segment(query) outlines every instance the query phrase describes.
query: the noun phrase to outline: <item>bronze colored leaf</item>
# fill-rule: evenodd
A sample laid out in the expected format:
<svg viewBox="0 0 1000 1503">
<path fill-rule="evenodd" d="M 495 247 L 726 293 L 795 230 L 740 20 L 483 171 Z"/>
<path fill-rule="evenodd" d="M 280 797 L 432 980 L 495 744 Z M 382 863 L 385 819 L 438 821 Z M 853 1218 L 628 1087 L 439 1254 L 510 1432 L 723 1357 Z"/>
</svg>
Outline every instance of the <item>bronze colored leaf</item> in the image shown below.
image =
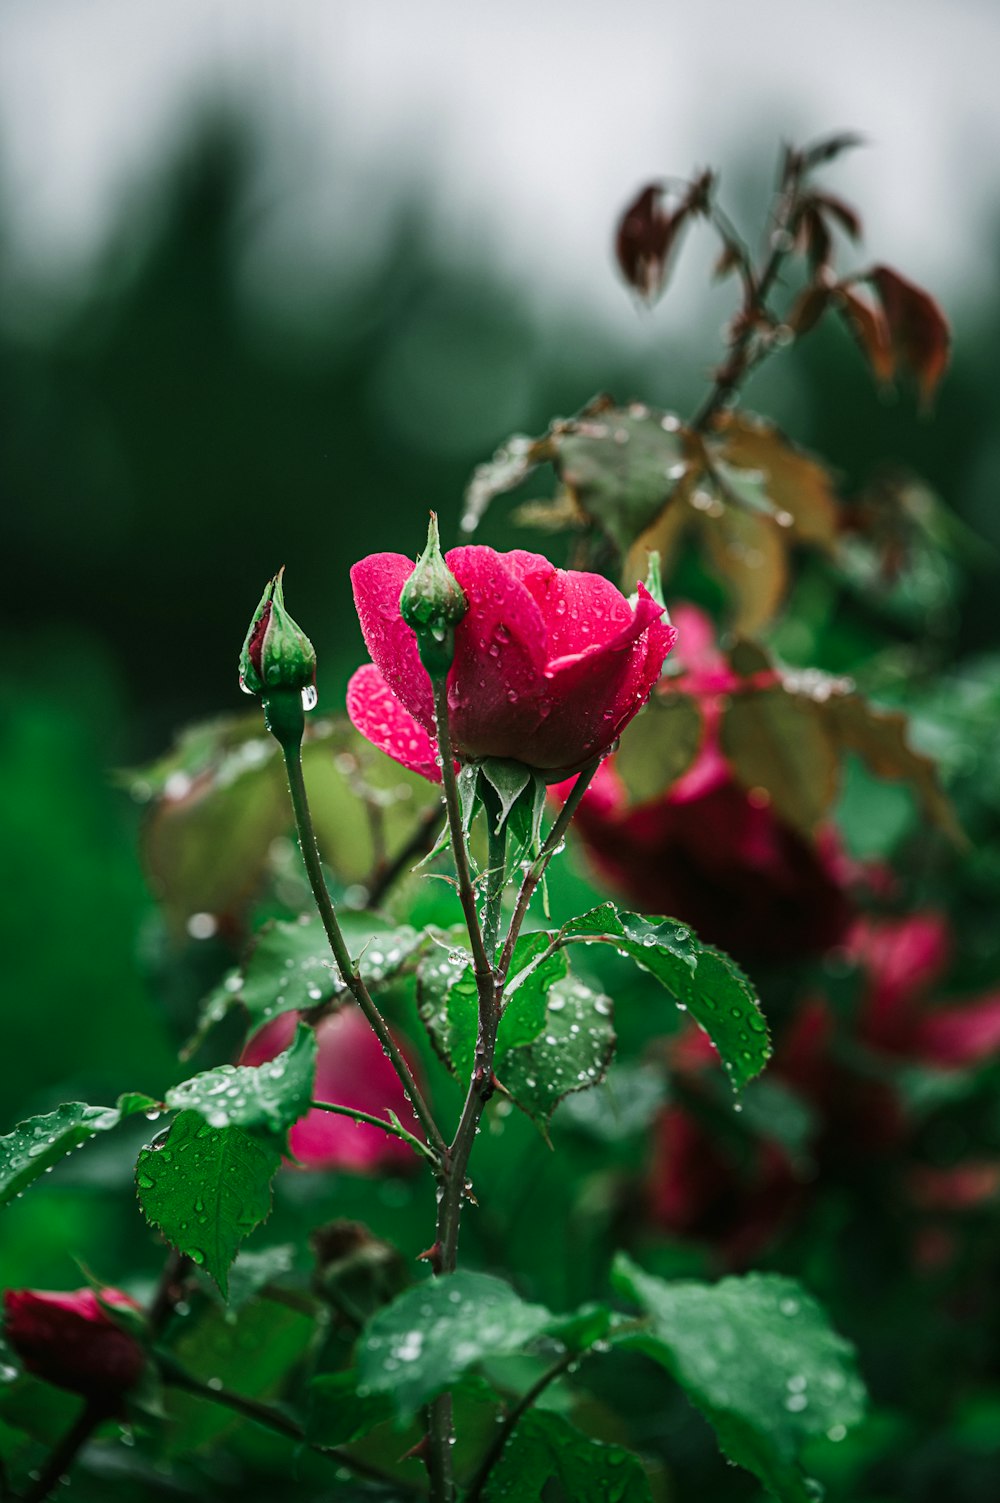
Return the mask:
<svg viewBox="0 0 1000 1503">
<path fill-rule="evenodd" d="M 638 804 L 654 799 L 667 791 L 691 766 L 700 749 L 704 730 L 704 722 L 697 700 L 683 692 L 669 692 L 654 697 L 646 709 L 627 728 L 615 758 L 615 769 L 625 784 L 631 803 Z"/>
<path fill-rule="evenodd" d="M 759 473 L 766 493 L 780 518 L 787 517 L 790 532 L 795 538 L 832 551 L 838 530 L 838 505 L 831 475 L 816 459 L 790 442 L 774 425 L 749 414 L 727 412 L 717 421 L 716 430 L 722 437 L 718 452 L 729 466 Z"/>
<path fill-rule="evenodd" d="M 895 364 L 908 367 L 916 376 L 923 403 L 929 405 L 947 366 L 950 352 L 950 327 L 940 306 L 928 293 L 886 266 L 876 266 L 870 274 L 883 308 Z"/>
<path fill-rule="evenodd" d="M 734 630 L 752 636 L 772 620 L 785 595 L 788 577 L 786 544 L 781 530 L 772 518 L 725 504 L 717 514 L 695 510 L 698 530 L 706 556 L 727 587 L 731 600 Z"/>
<path fill-rule="evenodd" d="M 739 781 L 750 791 L 760 790 L 769 800 L 776 814 L 810 838 L 832 806 L 839 782 L 839 761 L 836 747 L 816 704 L 777 687 L 733 695 L 720 726 L 721 749 Z"/>
<path fill-rule="evenodd" d="M 966 845 L 966 838 L 959 825 L 950 801 L 941 787 L 936 766 L 932 759 L 914 749 L 907 740 L 908 720 L 902 712 L 878 709 L 857 693 L 832 693 L 818 707 L 830 731 L 837 739 L 842 750 L 856 752 L 875 776 L 891 781 L 904 781 L 912 785 L 926 816 L 959 845 Z"/>
<path fill-rule="evenodd" d="M 876 379 L 883 385 L 892 380 L 896 366 L 888 324 L 882 309 L 860 295 L 851 286 L 841 286 L 837 293 L 837 304 L 849 328 L 869 362 Z"/>
</svg>

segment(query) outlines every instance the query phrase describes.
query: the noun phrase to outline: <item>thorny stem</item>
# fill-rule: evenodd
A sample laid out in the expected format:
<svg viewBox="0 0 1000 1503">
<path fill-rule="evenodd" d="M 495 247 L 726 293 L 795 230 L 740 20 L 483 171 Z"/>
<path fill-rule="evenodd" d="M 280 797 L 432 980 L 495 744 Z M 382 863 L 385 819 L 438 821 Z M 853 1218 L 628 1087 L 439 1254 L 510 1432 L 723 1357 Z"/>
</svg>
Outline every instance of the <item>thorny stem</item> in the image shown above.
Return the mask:
<svg viewBox="0 0 1000 1503">
<path fill-rule="evenodd" d="M 428 1105 L 405 1059 L 362 978 L 356 971 L 342 933 L 323 873 L 304 781 L 299 742 L 281 740 L 299 842 L 312 892 L 341 977 L 362 1010 L 396 1071 L 430 1144 L 440 1157 L 446 1152 L 446 1146 Z"/>
<path fill-rule="evenodd" d="M 314 1100 L 309 1104 L 313 1109 L 317 1109 L 351 1118 L 357 1122 L 371 1125 L 405 1142 L 420 1155 L 428 1159 L 436 1169 L 438 1161 L 437 1157 L 427 1144 L 408 1131 L 397 1121 L 388 1120 L 355 1108 L 322 1101 Z"/>
<path fill-rule="evenodd" d="M 537 858 L 533 861 L 523 879 L 498 967 L 501 988 L 507 977 L 515 945 L 534 892 L 558 847 L 602 759 L 598 756 L 581 771 L 546 839 Z"/>
<path fill-rule="evenodd" d="M 789 152 L 784 163 L 770 239 L 770 252 L 758 277 L 748 277 L 746 267 L 742 267 L 744 282 L 744 303 L 741 316 L 741 325 L 725 362 L 717 373 L 715 383 L 690 425 L 695 431 L 704 432 L 732 393 L 738 388 L 769 347 L 758 340 L 760 321 L 768 317 L 766 301 L 786 257 L 790 250 L 799 208 L 799 190 L 805 166 L 798 154 Z"/>
<path fill-rule="evenodd" d="M 484 1488 L 493 1469 L 499 1461 L 512 1433 L 523 1416 L 535 1403 L 545 1389 L 581 1359 L 579 1352 L 567 1351 L 551 1368 L 547 1370 L 517 1402 L 503 1419 L 489 1447 L 483 1457 L 464 1495 L 464 1503 L 479 1503 Z"/>
<path fill-rule="evenodd" d="M 423 1490 L 412 1483 L 359 1458 L 341 1447 L 320 1445 L 309 1441 L 302 1427 L 289 1415 L 279 1409 L 246 1397 L 226 1388 L 207 1385 L 187 1373 L 171 1359 L 160 1355 L 160 1372 L 165 1383 L 227 1408 L 273 1432 L 284 1436 L 339 1465 L 350 1469 L 360 1476 L 391 1486 L 396 1492 L 403 1491 L 423 1496 Z"/>
</svg>

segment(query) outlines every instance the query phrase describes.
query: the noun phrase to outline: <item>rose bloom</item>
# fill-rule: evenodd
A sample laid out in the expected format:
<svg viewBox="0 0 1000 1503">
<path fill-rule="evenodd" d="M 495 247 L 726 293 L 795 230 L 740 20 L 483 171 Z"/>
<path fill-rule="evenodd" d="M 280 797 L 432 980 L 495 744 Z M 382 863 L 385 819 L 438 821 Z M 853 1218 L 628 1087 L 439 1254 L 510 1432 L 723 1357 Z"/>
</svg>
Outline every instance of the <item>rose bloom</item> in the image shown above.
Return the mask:
<svg viewBox="0 0 1000 1503">
<path fill-rule="evenodd" d="M 952 958 L 951 935 L 944 916 L 927 911 L 897 919 L 859 919 L 848 936 L 843 955 L 861 967 L 861 995 L 848 1050 L 838 1047 L 838 1016 L 820 994 L 805 1000 L 778 1039 L 767 1076 L 788 1086 L 815 1111 L 818 1126 L 811 1150 L 826 1177 L 840 1165 L 852 1179 L 859 1163 L 907 1152 L 911 1129 L 906 1110 L 890 1079 L 893 1060 L 945 1072 L 977 1067 L 1000 1055 L 1000 990 L 956 1001 L 935 996 Z M 745 1142 L 716 1140 L 697 1111 L 674 1104 L 662 1111 L 654 1131 L 645 1199 L 649 1218 L 661 1230 L 714 1245 L 727 1266 L 743 1266 L 773 1244 L 807 1200 L 808 1188 L 790 1155 L 778 1145 L 748 1136 Z M 911 1161 L 902 1180 L 914 1209 L 951 1213 L 972 1210 L 1000 1194 L 1000 1161 L 979 1159 L 938 1168 Z M 701 1031 L 690 1027 L 669 1043 L 671 1065 L 695 1094 L 706 1071 L 718 1068 L 714 1049 Z M 886 1079 L 866 1066 L 875 1063 L 880 1055 Z M 859 1065 L 851 1063 L 861 1045 Z"/>
<path fill-rule="evenodd" d="M 675 612 L 681 673 L 661 683 L 660 693 L 682 692 L 697 698 L 704 722 L 701 746 L 687 773 L 659 796 L 633 806 L 612 757 L 600 768 L 581 803 L 573 825 L 601 877 L 641 911 L 668 914 L 691 924 L 701 939 L 713 943 L 747 963 L 782 960 L 822 952 L 841 939 L 853 913 L 844 888 L 850 871 L 832 829 L 823 830 L 813 845 L 739 784 L 722 754 L 718 739 L 723 697 L 741 685 L 716 647 L 713 624 L 698 608 L 681 605 Z"/>
<path fill-rule="evenodd" d="M 318 1048 L 314 1097 L 385 1118 L 392 1110 L 403 1126 L 420 1138 L 423 1134 L 397 1074 L 359 1008 L 351 1002 L 323 1019 L 315 1029 Z M 372 1174 L 410 1171 L 417 1163 L 414 1150 L 401 1140 L 373 1126 L 314 1108 L 291 1127 L 289 1138 L 291 1152 L 302 1167 L 318 1170 L 342 1170 Z M 300 1015 L 287 1013 L 272 1021 L 250 1039 L 240 1063 L 256 1066 L 270 1060 L 290 1046 Z"/>
<path fill-rule="evenodd" d="M 118 1410 L 124 1394 L 137 1383 L 145 1367 L 146 1355 L 138 1341 L 111 1318 L 101 1303 L 137 1311 L 141 1308 L 125 1294 L 113 1289 L 102 1289 L 99 1297 L 90 1287 L 71 1292 L 52 1292 L 32 1290 L 6 1290 L 4 1297 L 6 1339 L 29 1372 L 59 1387 L 78 1394 L 111 1413 Z"/>
<path fill-rule="evenodd" d="M 634 605 L 602 576 L 558 569 L 542 556 L 519 550 L 502 554 L 481 545 L 450 550 L 445 559 L 468 600 L 468 610 L 455 629 L 455 656 L 447 680 L 449 723 L 456 757 L 464 762 L 493 757 L 516 760 L 544 773 L 550 782 L 579 770 L 591 759 L 607 751 L 650 694 L 677 633 L 661 620 L 664 611 L 640 584 Z M 399 554 L 377 554 L 361 560 L 350 573 L 364 639 L 374 662 L 356 671 L 348 687 L 347 708 L 355 727 L 371 742 L 406 767 L 439 782 L 432 687 L 419 656 L 415 633 L 400 616 L 400 594 L 415 565 Z"/>
</svg>

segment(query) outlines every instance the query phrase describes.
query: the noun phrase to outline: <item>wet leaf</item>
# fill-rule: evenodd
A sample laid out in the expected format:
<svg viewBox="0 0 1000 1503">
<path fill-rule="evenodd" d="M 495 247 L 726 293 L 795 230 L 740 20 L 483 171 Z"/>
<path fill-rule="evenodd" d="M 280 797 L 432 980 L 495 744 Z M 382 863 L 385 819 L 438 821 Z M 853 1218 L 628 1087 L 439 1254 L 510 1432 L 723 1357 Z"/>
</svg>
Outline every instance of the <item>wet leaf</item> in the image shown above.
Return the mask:
<svg viewBox="0 0 1000 1503">
<path fill-rule="evenodd" d="M 620 1337 L 621 1344 L 642 1350 L 669 1371 L 714 1429 L 722 1451 L 733 1461 L 754 1473 L 780 1503 L 813 1503 L 817 1495 L 800 1467 L 800 1455 L 807 1442 L 818 1436 L 840 1439 L 863 1417 L 865 1391 L 856 1371 L 853 1348 L 831 1328 L 823 1310 L 794 1280 L 771 1274 L 752 1274 L 711 1285 L 688 1281 L 670 1283 L 647 1274 L 621 1253 L 614 1264 L 614 1282 L 620 1293 L 636 1302 L 651 1320 L 647 1331 Z"/>
<path fill-rule="evenodd" d="M 312 1099 L 317 1049 L 315 1034 L 311 1028 L 300 1023 L 289 1048 L 257 1067 L 225 1065 L 204 1072 L 171 1088 L 165 1101 L 171 1109 L 199 1113 L 212 1128 L 221 1129 L 231 1126 L 283 1140 L 287 1131 L 308 1109 Z"/>
<path fill-rule="evenodd" d="M 808 696 L 796 696 L 779 686 L 732 696 L 720 725 L 720 747 L 737 778 L 749 790 L 762 790 L 778 816 L 810 838 L 830 809 L 839 785 L 840 767 L 837 745 L 817 704 Z"/>
<path fill-rule="evenodd" d="M 234 1126 L 212 1127 L 196 1111 L 183 1111 L 168 1131 L 140 1153 L 136 1168 L 137 1195 L 148 1222 L 159 1228 L 170 1244 L 211 1275 L 225 1298 L 228 1285 L 228 1270 L 242 1241 L 271 1214 L 271 1181 L 281 1162 L 279 1148 Z"/>
<path fill-rule="evenodd" d="M 519 1502 L 543 1497 L 547 1482 L 556 1478 L 566 1497 L 577 1503 L 652 1503 L 649 1483 L 640 1458 L 622 1447 L 591 1439 L 557 1413 L 531 1410 L 521 1418 L 493 1473 L 486 1492 L 487 1503 Z"/>
<path fill-rule="evenodd" d="M 576 424 L 559 439 L 556 469 L 582 512 L 611 538 L 624 556 L 638 536 L 649 527 L 672 496 L 690 461 L 683 430 L 677 419 L 636 405 L 627 409 L 610 408 Z"/>
<path fill-rule="evenodd" d="M 767 1026 L 751 983 L 731 958 L 709 946 L 703 945 L 687 926 L 668 918 L 652 918 L 618 910 L 610 901 L 567 923 L 561 932 L 568 937 L 610 941 L 614 947 L 652 974 L 710 1037 L 720 1055 L 734 1089 L 738 1089 L 763 1069 L 771 1052 Z"/>
<path fill-rule="evenodd" d="M 795 446 L 773 425 L 760 418 L 744 413 L 726 413 L 717 420 L 716 431 L 720 435 L 719 451 L 727 463 L 738 470 L 756 472 L 760 475 L 762 488 L 776 512 L 788 518 L 790 534 L 797 539 L 828 550 L 832 549 L 838 533 L 838 505 L 831 475 L 819 461 Z"/>
<path fill-rule="evenodd" d="M 522 1352 L 541 1336 L 563 1337 L 577 1349 L 607 1333 L 610 1313 L 602 1309 L 557 1316 L 544 1307 L 524 1301 L 508 1284 L 491 1275 L 462 1271 L 407 1289 L 368 1322 L 357 1345 L 358 1393 L 362 1398 L 390 1394 L 398 1418 L 407 1418 L 442 1391 L 448 1389 L 483 1360 Z"/>
<path fill-rule="evenodd" d="M 295 1263 L 296 1251 L 294 1244 L 284 1243 L 254 1251 L 244 1250 L 238 1254 L 229 1271 L 228 1301 L 230 1310 L 237 1310 L 248 1304 L 268 1285 L 292 1271 Z"/>
<path fill-rule="evenodd" d="M 331 1001 L 344 991 L 323 926 L 315 916 L 304 916 L 295 922 L 277 921 L 265 926 L 258 934 L 243 965 L 230 972 L 223 982 L 202 1002 L 200 1026 L 185 1052 L 191 1055 L 213 1025 L 221 1021 L 235 1004 L 242 1004 L 249 1015 L 251 1032 L 287 1011 L 307 1011 Z M 339 914 L 342 931 L 360 973 L 371 989 L 394 979 L 414 956 L 424 937 L 408 925 L 394 927 L 376 915 L 355 913 L 345 910 Z"/>
<path fill-rule="evenodd" d="M 115 1108 L 93 1106 L 82 1103 L 64 1103 L 50 1113 L 29 1118 L 17 1125 L 12 1132 L 0 1138 L 0 1205 L 6 1204 L 17 1197 L 43 1173 L 74 1149 L 81 1146 L 97 1134 L 117 1127 L 122 1121 L 140 1111 L 158 1111 L 161 1104 L 144 1095 L 133 1093 L 121 1096 Z"/>
</svg>

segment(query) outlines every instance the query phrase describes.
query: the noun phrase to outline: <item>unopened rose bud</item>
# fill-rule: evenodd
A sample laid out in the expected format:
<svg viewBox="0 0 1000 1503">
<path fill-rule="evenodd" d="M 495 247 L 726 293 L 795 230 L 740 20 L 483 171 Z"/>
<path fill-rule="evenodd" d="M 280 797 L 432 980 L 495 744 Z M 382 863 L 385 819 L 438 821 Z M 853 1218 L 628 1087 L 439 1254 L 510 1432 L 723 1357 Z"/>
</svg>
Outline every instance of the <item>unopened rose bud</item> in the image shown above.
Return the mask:
<svg viewBox="0 0 1000 1503">
<path fill-rule="evenodd" d="M 71 1292 L 51 1292 L 31 1290 L 7 1290 L 4 1296 L 6 1340 L 29 1372 L 57 1386 L 83 1396 L 93 1406 L 106 1409 L 109 1414 L 119 1412 L 124 1395 L 138 1383 L 146 1364 L 146 1354 L 135 1336 L 116 1322 L 108 1310 L 119 1307 L 133 1319 L 142 1310 L 128 1296 L 114 1289 L 103 1289 L 99 1295 L 90 1287 Z"/>
<path fill-rule="evenodd" d="M 433 681 L 447 675 L 454 657 L 454 629 L 469 609 L 467 598 L 457 580 L 448 567 L 440 548 L 437 517 L 431 512 L 426 547 L 402 589 L 399 605 L 403 620 L 414 630 L 422 663 Z"/>
<path fill-rule="evenodd" d="M 251 695 L 267 695 L 276 690 L 309 691 L 315 683 L 316 655 L 311 642 L 286 610 L 283 598 L 282 569 L 268 584 L 255 613 L 245 640 L 239 663 L 240 686 Z"/>
<path fill-rule="evenodd" d="M 240 685 L 246 693 L 261 697 L 268 729 L 285 748 L 300 743 L 304 732 L 304 711 L 315 707 L 316 699 L 315 681 L 316 655 L 311 642 L 286 610 L 283 598 L 282 569 L 268 584 L 252 620 L 240 658 Z"/>
</svg>

